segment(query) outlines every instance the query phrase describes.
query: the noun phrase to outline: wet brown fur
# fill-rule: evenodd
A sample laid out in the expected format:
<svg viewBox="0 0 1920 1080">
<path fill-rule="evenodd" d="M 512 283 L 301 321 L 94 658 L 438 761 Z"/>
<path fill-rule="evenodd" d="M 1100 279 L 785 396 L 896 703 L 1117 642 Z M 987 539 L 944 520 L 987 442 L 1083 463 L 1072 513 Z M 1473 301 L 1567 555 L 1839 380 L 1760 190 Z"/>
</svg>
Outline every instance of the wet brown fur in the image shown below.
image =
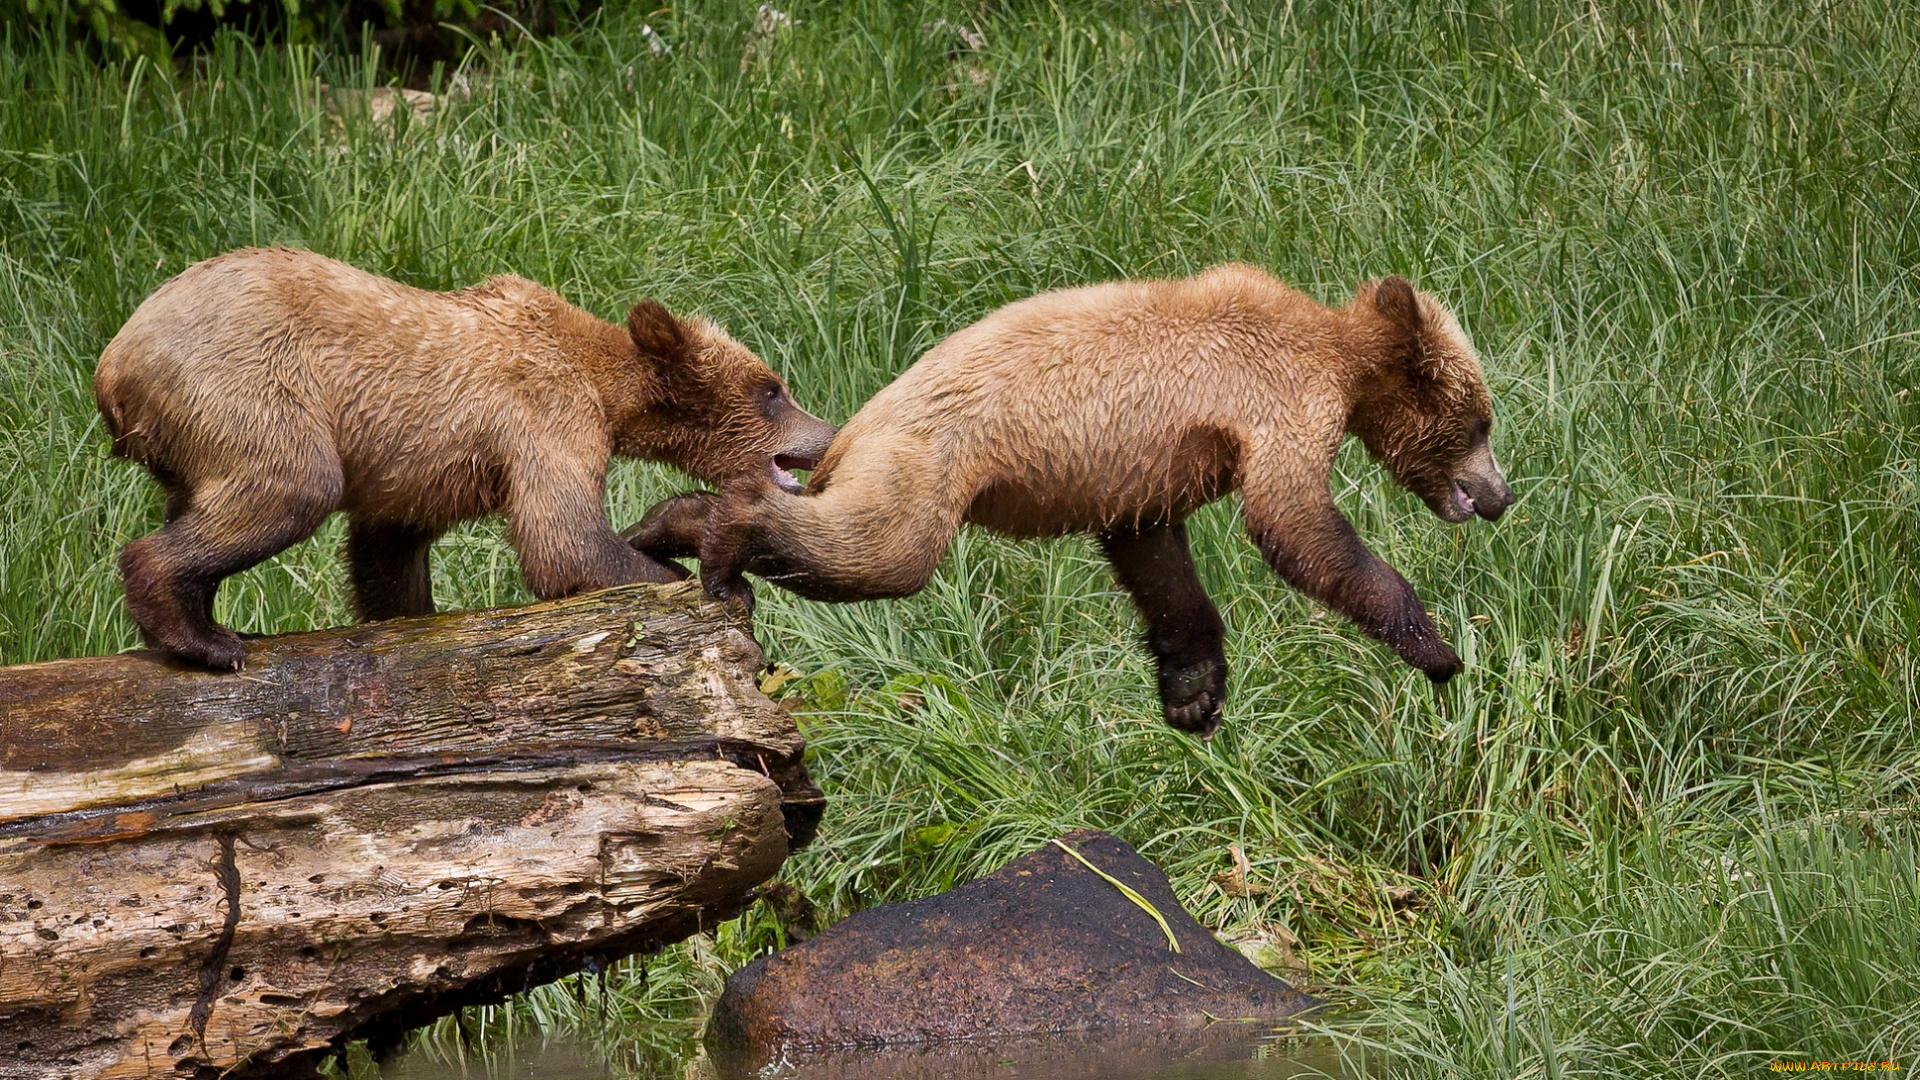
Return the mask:
<svg viewBox="0 0 1920 1080">
<path fill-rule="evenodd" d="M 130 608 L 149 644 L 219 669 L 240 666 L 246 653 L 238 637 L 212 620 L 211 602 L 219 581 L 307 537 L 335 509 L 351 515 L 346 554 L 360 614 L 373 619 L 433 611 L 426 548 L 457 521 L 502 512 L 529 588 L 543 599 L 626 582 L 674 580 L 685 572 L 630 548 L 607 525 L 604 477 L 611 454 L 669 462 L 713 483 L 769 472 L 774 456 L 816 457 L 834 429 L 794 406 L 779 378 L 751 352 L 704 319 L 679 320 L 651 300 L 634 305 L 626 327 L 604 322 L 538 285 L 509 274 L 454 293 L 421 291 L 311 253 L 285 249 L 241 249 L 195 265 L 166 283 L 142 304 L 101 355 L 93 386 L 116 453 L 146 465 L 166 491 L 165 526 L 127 546 L 121 561 Z"/>
<path fill-rule="evenodd" d="M 725 497 L 692 494 L 660 505 L 627 535 L 655 553 L 700 554 L 709 591 L 751 599 L 739 574 L 745 569 L 807 597 L 842 601 L 907 595 L 925 586 L 963 521 L 1022 537 L 1094 532 L 1145 617 L 1169 722 L 1210 733 L 1224 699 L 1223 625 L 1196 576 L 1180 523 L 1194 509 L 1240 488 L 1248 530 L 1272 567 L 1295 587 L 1342 613 L 1439 682 L 1461 666 L 1404 578 L 1367 549 L 1331 499 L 1331 464 L 1344 434 L 1356 434 L 1392 475 L 1447 520 L 1497 516 L 1512 499 L 1488 446 L 1492 410 L 1476 354 L 1448 310 L 1398 277 L 1365 284 L 1345 307 L 1324 306 L 1253 266 L 1225 265 L 1186 280 L 1111 283 L 1050 293 L 1009 305 L 947 338 L 874 398 L 842 429 L 801 498 L 755 483 L 736 484 Z"/>
</svg>

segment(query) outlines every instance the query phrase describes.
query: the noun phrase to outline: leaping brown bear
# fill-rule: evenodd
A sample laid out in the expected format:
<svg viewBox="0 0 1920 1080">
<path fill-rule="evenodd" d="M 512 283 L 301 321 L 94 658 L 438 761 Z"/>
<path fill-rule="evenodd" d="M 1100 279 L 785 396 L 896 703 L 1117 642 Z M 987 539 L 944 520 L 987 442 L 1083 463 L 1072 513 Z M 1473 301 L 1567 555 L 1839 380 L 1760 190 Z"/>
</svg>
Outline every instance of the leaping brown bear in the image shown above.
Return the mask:
<svg viewBox="0 0 1920 1080">
<path fill-rule="evenodd" d="M 610 528 L 604 504 L 605 473 L 611 454 L 668 462 L 712 484 L 751 474 L 801 489 L 786 469 L 811 467 L 835 431 L 797 406 L 776 373 L 719 327 L 701 319 L 680 320 L 652 300 L 633 305 L 625 326 L 604 322 L 537 284 L 508 274 L 454 293 L 422 291 L 305 251 L 244 248 L 194 265 L 163 285 L 139 307 L 101 355 L 93 387 L 116 453 L 144 464 L 166 491 L 163 528 L 126 546 L 121 561 L 129 608 L 148 644 L 217 670 L 243 666 L 245 642 L 213 619 L 212 602 L 220 581 L 307 537 L 336 509 L 350 514 L 345 554 L 359 614 L 372 620 L 434 611 L 427 554 L 432 541 L 457 521 L 503 513 L 529 589 L 543 599 L 635 581 L 675 581 L 686 572 L 631 548 Z"/>
<path fill-rule="evenodd" d="M 1272 568 L 1290 584 L 1351 619 L 1440 684 L 1462 668 L 1406 580 L 1367 548 L 1330 497 L 1331 464 L 1344 434 L 1355 434 L 1393 477 L 1448 522 L 1498 518 L 1514 498 L 1490 450 L 1492 407 L 1475 350 L 1449 310 L 1398 276 L 1364 284 L 1346 307 L 1328 308 L 1251 265 L 1223 265 L 1187 280 L 1120 282 L 1054 292 L 1008 305 L 944 340 L 870 401 L 840 432 L 800 496 L 758 479 L 664 501 L 624 535 L 658 558 L 698 555 L 708 592 L 752 603 L 745 570 L 808 598 L 847 601 L 905 596 L 925 586 L 963 521 L 1022 538 L 1091 531 L 1144 617 L 1166 721 L 1178 728 L 1211 735 L 1225 700 L 1224 626 L 1195 572 L 1182 523 L 1193 510 L 1240 488 L 1248 530 Z"/>
</svg>

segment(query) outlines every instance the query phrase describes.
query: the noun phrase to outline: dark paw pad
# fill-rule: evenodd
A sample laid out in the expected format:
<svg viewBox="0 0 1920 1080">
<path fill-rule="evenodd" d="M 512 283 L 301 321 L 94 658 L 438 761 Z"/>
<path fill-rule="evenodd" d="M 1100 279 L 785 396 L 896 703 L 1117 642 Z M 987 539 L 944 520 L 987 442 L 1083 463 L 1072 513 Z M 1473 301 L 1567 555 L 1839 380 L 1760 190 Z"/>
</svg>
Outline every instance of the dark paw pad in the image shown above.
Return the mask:
<svg viewBox="0 0 1920 1080">
<path fill-rule="evenodd" d="M 1226 668 L 1224 662 L 1210 659 L 1178 668 L 1163 663 L 1159 669 L 1158 682 L 1165 720 L 1176 729 L 1210 737 L 1218 728 L 1225 699 Z"/>
</svg>

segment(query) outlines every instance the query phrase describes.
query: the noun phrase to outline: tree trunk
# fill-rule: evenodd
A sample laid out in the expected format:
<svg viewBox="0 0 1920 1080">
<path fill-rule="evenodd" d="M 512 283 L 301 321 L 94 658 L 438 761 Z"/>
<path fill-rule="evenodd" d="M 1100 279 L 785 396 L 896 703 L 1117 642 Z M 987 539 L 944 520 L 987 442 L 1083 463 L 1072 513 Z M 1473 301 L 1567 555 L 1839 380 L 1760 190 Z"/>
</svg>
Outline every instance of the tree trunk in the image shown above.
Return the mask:
<svg viewBox="0 0 1920 1080">
<path fill-rule="evenodd" d="M 188 670 L 149 652 L 0 668 L 0 1077 L 186 1077 L 302 1075 L 351 1038 L 386 1040 L 444 1013 L 679 939 L 736 913 L 817 822 L 822 800 L 801 762 L 802 740 L 789 715 L 757 690 L 761 654 L 745 628 L 686 586 L 638 585 L 527 607 L 402 620 L 250 641 L 247 668 L 231 675 Z"/>
</svg>

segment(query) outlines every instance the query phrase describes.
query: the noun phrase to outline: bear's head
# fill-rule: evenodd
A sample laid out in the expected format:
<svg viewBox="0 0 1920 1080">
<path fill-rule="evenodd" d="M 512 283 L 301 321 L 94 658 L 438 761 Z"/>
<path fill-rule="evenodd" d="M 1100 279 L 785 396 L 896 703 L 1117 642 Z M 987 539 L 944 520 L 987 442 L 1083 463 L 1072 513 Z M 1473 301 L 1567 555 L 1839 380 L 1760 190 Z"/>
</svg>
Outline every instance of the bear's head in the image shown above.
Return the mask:
<svg viewBox="0 0 1920 1080">
<path fill-rule="evenodd" d="M 636 303 L 629 313 L 628 330 L 641 363 L 656 375 L 652 404 L 615 433 L 615 452 L 666 460 L 699 479 L 717 485 L 748 477 L 763 477 L 796 494 L 803 486 L 788 470 L 813 468 L 837 432 L 836 427 L 808 413 L 794 402 L 784 382 L 760 358 L 713 323 L 701 318 L 679 319 L 656 301 Z"/>
<path fill-rule="evenodd" d="M 1403 278 L 1395 276 L 1361 286 L 1353 306 L 1371 324 L 1375 352 L 1347 425 L 1396 482 L 1418 495 L 1436 515 L 1450 522 L 1464 522 L 1476 514 L 1490 521 L 1498 518 L 1515 498 L 1491 450 L 1492 406 L 1477 354 L 1450 311 L 1430 296 L 1418 292 Z"/>
</svg>

